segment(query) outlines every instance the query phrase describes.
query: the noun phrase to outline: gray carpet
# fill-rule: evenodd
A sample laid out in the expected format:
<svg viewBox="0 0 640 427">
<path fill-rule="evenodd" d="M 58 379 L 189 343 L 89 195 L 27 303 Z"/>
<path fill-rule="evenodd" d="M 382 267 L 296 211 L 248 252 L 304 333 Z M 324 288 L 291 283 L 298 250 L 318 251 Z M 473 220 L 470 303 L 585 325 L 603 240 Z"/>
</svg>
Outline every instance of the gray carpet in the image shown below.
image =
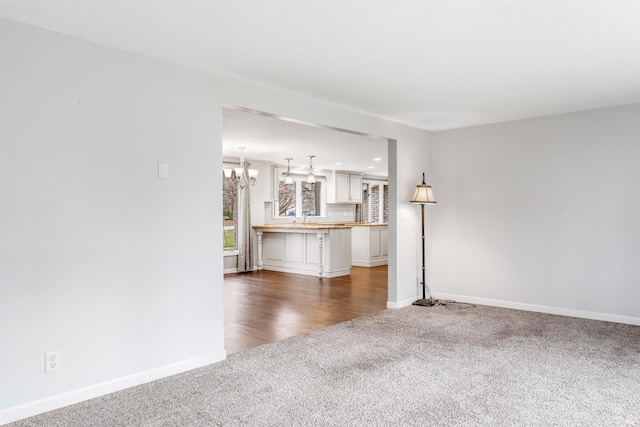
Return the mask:
<svg viewBox="0 0 640 427">
<path fill-rule="evenodd" d="M 232 355 L 226 361 L 27 419 L 11 426 L 211 426 L 220 425 L 293 426 L 310 425 L 343 426 L 438 425 L 529 426 L 565 425 L 578 426 L 640 426 L 640 327 L 627 325 L 480 306 L 449 305 L 431 308 L 409 307 L 355 320 Z"/>
</svg>

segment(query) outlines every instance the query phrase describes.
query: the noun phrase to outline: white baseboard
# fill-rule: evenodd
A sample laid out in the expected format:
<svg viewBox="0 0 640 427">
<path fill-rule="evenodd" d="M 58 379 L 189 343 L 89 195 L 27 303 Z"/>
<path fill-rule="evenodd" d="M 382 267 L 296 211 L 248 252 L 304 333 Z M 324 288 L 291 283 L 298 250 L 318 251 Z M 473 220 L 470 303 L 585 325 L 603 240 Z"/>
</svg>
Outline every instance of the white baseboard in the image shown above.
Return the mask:
<svg viewBox="0 0 640 427">
<path fill-rule="evenodd" d="M 387 308 L 394 308 L 392 309 L 402 308 L 410 305 L 419 298 L 417 297 L 411 297 L 413 298 L 403 300 L 399 302 L 394 302 L 388 301 L 387 304 Z"/>
<path fill-rule="evenodd" d="M 386 265 L 388 265 L 388 261 L 387 259 L 371 261 L 372 260 L 353 260 L 352 258 L 352 262 L 351 265 L 353 266 L 369 268 L 374 267 Z"/>
<path fill-rule="evenodd" d="M 460 302 L 514 309 L 551 314 L 605 321 L 635 325 L 640 325 L 640 318 L 603 313 L 594 312 L 570 309 L 506 301 L 481 298 L 450 294 L 442 294 L 438 293 L 434 298 L 445 300 L 452 300 Z M 390 309 L 389 303 L 386 304 Z"/>
<path fill-rule="evenodd" d="M 224 269 L 223 274 L 231 274 L 238 273 L 238 269 L 236 268 L 230 268 L 228 269 Z"/>
<path fill-rule="evenodd" d="M 0 425 L 16 421 L 87 400 L 135 386 L 221 361 L 227 357 L 223 349 L 222 353 L 204 355 L 199 357 L 153 369 L 111 380 L 34 401 L 0 410 Z"/>
<path fill-rule="evenodd" d="M 326 278 L 331 278 L 345 276 L 351 275 L 350 274 L 351 269 L 350 266 L 344 269 L 337 269 L 329 272 L 325 270 L 320 277 L 317 265 L 307 264 L 310 268 L 301 268 L 270 264 L 264 263 L 263 270 L 275 271 L 279 272 L 312 276 Z"/>
</svg>

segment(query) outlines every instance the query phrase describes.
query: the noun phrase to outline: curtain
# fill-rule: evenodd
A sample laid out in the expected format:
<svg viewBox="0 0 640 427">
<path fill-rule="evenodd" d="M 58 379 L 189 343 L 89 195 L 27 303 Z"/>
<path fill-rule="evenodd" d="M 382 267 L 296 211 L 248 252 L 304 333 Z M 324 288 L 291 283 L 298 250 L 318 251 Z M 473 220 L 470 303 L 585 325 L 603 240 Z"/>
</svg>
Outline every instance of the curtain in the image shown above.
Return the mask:
<svg viewBox="0 0 640 427">
<path fill-rule="evenodd" d="M 238 195 L 238 213 L 237 236 L 238 258 L 238 263 L 237 268 L 239 272 L 247 272 L 252 271 L 253 262 L 252 239 L 252 233 L 250 217 L 250 184 L 245 188 L 239 188 Z M 247 166 L 245 164 L 245 172 L 248 176 Z"/>
</svg>

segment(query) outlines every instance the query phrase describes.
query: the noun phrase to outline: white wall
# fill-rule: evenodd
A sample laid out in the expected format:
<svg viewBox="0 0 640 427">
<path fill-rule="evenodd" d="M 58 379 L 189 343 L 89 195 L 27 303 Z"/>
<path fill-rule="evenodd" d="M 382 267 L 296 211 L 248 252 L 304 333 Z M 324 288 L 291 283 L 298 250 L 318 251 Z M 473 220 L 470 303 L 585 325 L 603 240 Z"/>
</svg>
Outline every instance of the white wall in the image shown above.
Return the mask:
<svg viewBox="0 0 640 427">
<path fill-rule="evenodd" d="M 429 184 L 432 168 L 432 162 L 428 144 L 420 150 L 405 149 L 400 141 L 389 141 L 389 201 L 390 205 L 389 220 L 389 276 L 398 278 L 397 282 L 389 281 L 389 293 L 397 295 L 395 299 L 389 298 L 388 308 L 398 308 L 411 304 L 417 297 L 422 295 L 422 287 L 418 282 L 422 280 L 421 231 L 421 209 L 419 205 L 413 205 L 409 203 L 417 184 L 422 184 L 422 172 L 426 174 Z M 431 284 L 431 241 L 427 236 L 426 247 L 427 283 Z M 425 234 L 429 235 L 431 227 L 431 216 L 433 211 L 431 206 L 425 206 Z M 392 259 L 392 254 L 395 250 L 398 254 L 396 259 Z M 397 223 L 397 227 L 392 226 Z"/>
<path fill-rule="evenodd" d="M 441 297 L 640 324 L 640 104 L 442 132 L 432 134 L 434 166 L 432 183 L 438 202 L 433 211 L 432 250 L 432 288 Z"/>
<path fill-rule="evenodd" d="M 417 181 L 416 158 L 428 158 L 428 132 L 357 113 L 310 98 L 192 70 L 52 32 L 1 19 L 1 58 L 0 268 L 0 422 L 20 418 L 76 401 L 224 358 L 222 282 L 223 277 L 221 216 L 222 105 L 233 104 L 308 121 L 397 139 L 401 167 L 390 191 L 399 193 L 397 209 L 406 210 L 405 221 L 398 221 L 391 261 L 400 266 L 390 280 L 390 305 L 415 295 L 417 213 L 406 201 Z M 44 352 L 61 350 L 62 370 L 44 375 Z M 157 161 L 169 161 L 169 181 L 160 181 L 157 177 Z"/>
<path fill-rule="evenodd" d="M 1 265 L 2 383 L 1 408 L 5 408 L 178 363 L 188 367 L 224 359 L 221 279 L 222 253 L 212 242 L 222 240 L 218 213 L 221 209 L 221 186 L 212 186 L 221 171 L 220 154 L 221 116 L 214 101 L 216 95 L 206 74 L 157 63 L 142 57 L 2 20 L 2 62 Z M 44 375 L 44 352 L 61 351 L 62 371 Z M 169 162 L 169 181 L 158 180 L 157 161 Z"/>
</svg>

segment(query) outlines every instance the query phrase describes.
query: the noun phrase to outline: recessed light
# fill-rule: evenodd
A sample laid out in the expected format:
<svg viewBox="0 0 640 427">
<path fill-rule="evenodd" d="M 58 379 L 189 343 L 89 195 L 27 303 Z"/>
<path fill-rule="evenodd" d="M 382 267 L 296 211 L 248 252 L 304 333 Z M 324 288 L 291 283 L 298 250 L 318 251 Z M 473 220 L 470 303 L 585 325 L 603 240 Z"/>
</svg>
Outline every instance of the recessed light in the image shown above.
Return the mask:
<svg viewBox="0 0 640 427">
<path fill-rule="evenodd" d="M 368 166 L 368 169 L 374 169 L 374 166 Z"/>
<path fill-rule="evenodd" d="M 374 161 L 381 161 L 382 159 L 378 157 L 377 157 L 372 160 Z"/>
<path fill-rule="evenodd" d="M 342 165 L 342 162 L 335 162 L 335 165 Z"/>
</svg>

